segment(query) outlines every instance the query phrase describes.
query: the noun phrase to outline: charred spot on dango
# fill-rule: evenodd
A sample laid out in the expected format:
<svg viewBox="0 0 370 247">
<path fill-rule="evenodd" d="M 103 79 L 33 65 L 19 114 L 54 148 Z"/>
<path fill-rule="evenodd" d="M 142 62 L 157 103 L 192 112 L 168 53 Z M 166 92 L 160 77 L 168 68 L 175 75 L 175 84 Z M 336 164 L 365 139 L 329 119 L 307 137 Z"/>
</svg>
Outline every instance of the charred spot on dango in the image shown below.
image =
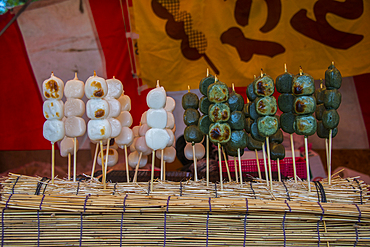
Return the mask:
<svg viewBox="0 0 370 247">
<path fill-rule="evenodd" d="M 296 107 L 296 112 L 299 113 L 300 113 L 304 112 L 306 107 L 304 103 L 302 101 L 298 100 L 296 102 L 295 109 Z"/>
<path fill-rule="evenodd" d="M 263 95 L 265 94 L 266 88 L 264 85 L 264 84 L 262 80 L 261 80 L 257 82 L 257 93 Z"/>
<path fill-rule="evenodd" d="M 45 97 L 50 98 L 50 97 L 54 98 L 58 98 L 59 97 L 58 93 L 59 89 L 58 83 L 54 80 L 49 80 L 45 85 L 46 89 L 50 91 L 51 92 L 52 92 L 51 96 L 50 94 L 45 92 Z"/>
<path fill-rule="evenodd" d="M 99 110 L 95 111 L 95 116 L 96 118 L 100 118 L 104 116 L 105 114 L 105 110 L 101 109 L 97 109 Z"/>
<path fill-rule="evenodd" d="M 91 84 L 91 86 L 96 88 L 96 89 L 93 94 L 95 97 L 99 97 L 97 98 L 103 97 L 104 93 L 104 91 L 100 82 L 94 81 Z"/>
</svg>

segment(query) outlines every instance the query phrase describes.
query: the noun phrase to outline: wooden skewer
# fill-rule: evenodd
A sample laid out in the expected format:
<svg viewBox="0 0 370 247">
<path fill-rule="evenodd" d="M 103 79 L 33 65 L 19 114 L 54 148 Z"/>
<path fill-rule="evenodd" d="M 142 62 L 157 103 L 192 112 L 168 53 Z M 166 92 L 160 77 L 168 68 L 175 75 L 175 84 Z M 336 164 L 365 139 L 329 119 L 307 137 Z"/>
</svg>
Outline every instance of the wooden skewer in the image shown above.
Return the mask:
<svg viewBox="0 0 370 247">
<path fill-rule="evenodd" d="M 160 87 L 160 84 L 158 79 L 156 85 L 157 88 Z"/>
<path fill-rule="evenodd" d="M 285 74 L 287 71 L 287 66 L 285 62 L 284 64 L 284 68 Z"/>
<path fill-rule="evenodd" d="M 308 146 L 308 139 L 306 135 L 304 138 L 305 146 L 305 150 L 306 164 L 307 176 L 307 180 L 309 192 L 311 192 L 310 181 L 310 170 L 309 163 Z"/>
<path fill-rule="evenodd" d="M 77 139 L 78 138 L 74 137 L 74 155 L 73 159 L 74 157 L 73 170 L 73 177 L 76 178 L 77 161 L 76 162 L 77 158 Z"/>
<path fill-rule="evenodd" d="M 328 152 L 329 156 L 327 157 L 329 157 L 328 162 L 328 181 L 330 186 L 331 184 L 331 165 L 332 143 L 332 129 L 330 129 L 329 132 L 329 148 Z"/>
<path fill-rule="evenodd" d="M 52 184 L 54 184 L 55 168 L 55 145 L 53 141 L 52 146 L 52 163 L 51 172 Z"/>
<path fill-rule="evenodd" d="M 92 169 L 91 176 L 91 178 L 94 178 L 95 169 L 97 158 L 99 147 L 99 143 L 96 143 L 96 145 L 94 157 Z"/>
<path fill-rule="evenodd" d="M 206 73 L 206 77 L 209 77 L 209 68 L 207 68 Z"/>
<path fill-rule="evenodd" d="M 277 163 L 278 177 L 279 182 L 281 182 L 281 178 L 280 167 L 280 160 L 281 159 L 277 158 Z"/>
<path fill-rule="evenodd" d="M 223 190 L 223 184 L 222 171 L 221 156 L 221 150 L 220 143 L 218 143 L 218 151 L 219 167 L 219 172 L 220 180 L 221 190 Z"/>
<path fill-rule="evenodd" d="M 221 147 L 223 156 L 224 157 L 225 165 L 227 171 L 229 182 L 230 182 L 232 181 L 230 172 L 228 164 L 228 160 L 225 152 L 223 147 Z"/>
<path fill-rule="evenodd" d="M 237 166 L 236 157 L 232 157 L 234 158 L 234 163 L 235 175 L 236 181 L 238 184 L 239 179 L 238 178 L 238 170 Z"/>
<path fill-rule="evenodd" d="M 197 166 L 197 159 L 195 155 L 195 143 L 192 143 L 193 158 L 194 166 L 194 181 L 198 181 Z"/>
<path fill-rule="evenodd" d="M 153 150 L 152 153 L 152 163 L 151 176 L 150 191 L 153 192 L 153 186 L 154 176 L 155 160 L 155 150 Z"/>
<path fill-rule="evenodd" d="M 163 182 L 164 177 L 163 173 L 164 175 L 164 161 L 163 159 L 164 151 L 162 148 L 161 153 L 161 169 L 160 174 L 160 178 Z"/>
<path fill-rule="evenodd" d="M 135 184 L 137 181 L 137 176 L 139 167 L 142 157 L 142 152 L 140 152 L 138 162 L 135 168 L 135 171 L 133 181 Z"/>
<path fill-rule="evenodd" d="M 269 170 L 270 184 L 270 189 L 273 190 L 272 174 L 271 159 L 270 152 L 269 141 L 269 137 L 266 137 L 266 145 L 267 149 L 268 165 Z"/>
<path fill-rule="evenodd" d="M 100 145 L 101 153 L 100 151 L 101 156 L 102 168 L 102 180 L 104 189 L 106 189 L 106 177 L 105 166 L 104 162 L 103 147 L 103 143 L 104 142 L 100 141 Z"/>
<path fill-rule="evenodd" d="M 107 166 L 109 154 L 110 140 L 112 138 L 108 138 L 107 143 L 106 153 L 105 166 L 105 171 L 107 174 Z"/>
<path fill-rule="evenodd" d="M 209 185 L 209 137 L 210 136 L 206 135 L 206 178 L 207 188 Z"/>
<path fill-rule="evenodd" d="M 269 179 L 267 165 L 266 158 L 265 145 L 264 143 L 262 144 L 263 158 L 264 162 L 265 176 L 266 182 L 268 187 L 269 185 Z"/>
<path fill-rule="evenodd" d="M 243 182 L 243 177 L 242 170 L 241 161 L 240 152 L 240 148 L 238 148 L 238 157 L 239 167 L 240 179 L 240 183 L 242 186 Z"/>
<path fill-rule="evenodd" d="M 71 153 L 68 153 L 68 180 L 70 180 L 71 170 Z"/>
<path fill-rule="evenodd" d="M 292 153 L 293 170 L 294 174 L 294 180 L 296 184 L 297 182 L 297 176 L 296 167 L 295 154 L 294 143 L 293 134 L 290 134 L 291 149 Z"/>
<path fill-rule="evenodd" d="M 255 153 L 257 165 L 259 179 L 262 179 L 260 166 L 259 161 L 258 153 L 257 149 L 255 149 Z"/>
<path fill-rule="evenodd" d="M 165 182 L 166 178 L 166 161 L 163 161 L 163 179 Z"/>
<path fill-rule="evenodd" d="M 128 157 L 127 145 L 124 145 L 125 154 L 125 158 L 126 172 L 126 178 L 127 180 L 125 181 L 130 182 L 129 174 L 129 170 Z"/>
</svg>

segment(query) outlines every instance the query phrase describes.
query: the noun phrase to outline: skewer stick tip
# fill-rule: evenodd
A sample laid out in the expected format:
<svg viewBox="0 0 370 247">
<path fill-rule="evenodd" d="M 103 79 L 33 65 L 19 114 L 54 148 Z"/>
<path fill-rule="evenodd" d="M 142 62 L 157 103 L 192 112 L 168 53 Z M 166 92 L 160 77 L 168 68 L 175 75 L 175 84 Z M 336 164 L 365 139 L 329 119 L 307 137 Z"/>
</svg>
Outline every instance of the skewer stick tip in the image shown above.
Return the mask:
<svg viewBox="0 0 370 247">
<path fill-rule="evenodd" d="M 186 86 L 188 87 L 188 92 L 190 92 L 190 85 Z"/>
<path fill-rule="evenodd" d="M 263 76 L 263 69 L 261 67 L 261 79 Z"/>
<path fill-rule="evenodd" d="M 284 71 L 287 72 L 287 66 L 285 62 L 284 65 Z"/>
<path fill-rule="evenodd" d="M 94 76 L 96 76 L 96 71 L 94 69 Z"/>
<path fill-rule="evenodd" d="M 156 87 L 160 87 L 159 80 L 157 80 L 157 82 Z"/>
<path fill-rule="evenodd" d="M 303 75 L 303 70 L 301 66 L 299 68 L 299 74 L 302 75 Z"/>
<path fill-rule="evenodd" d="M 233 82 L 232 85 L 232 91 L 235 92 L 235 87 Z"/>
<path fill-rule="evenodd" d="M 77 72 L 75 72 L 75 75 L 74 80 L 78 80 Z"/>
<path fill-rule="evenodd" d="M 208 78 L 209 74 L 209 68 L 207 68 L 206 71 L 206 75 Z"/>
</svg>

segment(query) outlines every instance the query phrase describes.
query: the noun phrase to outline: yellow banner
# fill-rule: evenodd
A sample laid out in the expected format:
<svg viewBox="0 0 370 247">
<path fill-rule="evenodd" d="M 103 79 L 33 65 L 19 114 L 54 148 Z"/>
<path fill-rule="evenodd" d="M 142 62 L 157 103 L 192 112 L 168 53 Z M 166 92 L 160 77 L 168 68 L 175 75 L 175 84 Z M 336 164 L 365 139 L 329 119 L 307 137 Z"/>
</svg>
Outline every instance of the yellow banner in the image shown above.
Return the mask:
<svg viewBox="0 0 370 247">
<path fill-rule="evenodd" d="M 370 2 L 359 0 L 348 0 L 344 1 L 322 0 L 315 1 L 309 0 L 269 0 L 262 1 L 238 0 L 134 0 L 133 5 L 135 24 L 134 30 L 139 34 L 138 47 L 138 59 L 140 66 L 140 76 L 145 83 L 154 88 L 157 79 L 169 91 L 185 90 L 189 84 L 193 88 L 197 88 L 200 80 L 206 75 L 206 69 L 210 68 L 212 74 L 218 74 L 221 81 L 240 87 L 247 86 L 262 68 L 267 74 L 275 78 L 284 72 L 284 63 L 286 63 L 290 73 L 297 74 L 300 66 L 316 79 L 324 78 L 324 72 L 333 60 L 344 77 L 370 72 Z"/>
</svg>

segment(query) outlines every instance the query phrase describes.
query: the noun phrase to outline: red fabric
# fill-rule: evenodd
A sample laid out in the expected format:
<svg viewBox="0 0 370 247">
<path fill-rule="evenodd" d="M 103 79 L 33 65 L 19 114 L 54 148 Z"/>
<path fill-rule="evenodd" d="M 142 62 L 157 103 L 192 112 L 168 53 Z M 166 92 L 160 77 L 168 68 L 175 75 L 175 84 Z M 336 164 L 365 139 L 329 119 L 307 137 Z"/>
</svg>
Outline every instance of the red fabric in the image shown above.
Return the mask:
<svg viewBox="0 0 370 247">
<path fill-rule="evenodd" d="M 370 73 L 365 74 L 356 76 L 353 77 L 356 88 L 357 93 L 364 121 L 367 132 L 367 134 L 369 142 L 370 142 L 370 108 L 369 93 L 368 93 L 370 78 Z"/>
<path fill-rule="evenodd" d="M 1 64 L 0 69 L 2 92 L 2 103 L 0 106 L 1 117 L 0 126 L 1 130 L 0 135 L 0 150 L 31 150 L 50 149 L 52 144 L 43 138 L 43 124 L 45 120 L 42 111 L 42 100 L 28 57 L 20 30 L 16 20 L 0 38 L 0 44 Z M 0 30 L 12 19 L 13 15 L 8 12 L 0 17 Z"/>
<path fill-rule="evenodd" d="M 132 105 L 131 114 L 134 120 L 133 126 L 139 124 L 141 118 L 141 114 L 148 109 L 146 102 L 146 97 L 148 90 L 141 92 L 141 95 L 138 95 L 137 86 L 137 80 L 132 78 L 130 60 L 125 30 L 120 3 L 120 1 L 112 1 L 90 0 L 90 5 L 97 31 L 106 61 L 107 78 L 112 78 L 113 76 L 122 81 L 124 88 L 125 94 L 131 98 Z M 128 13 L 127 12 L 126 1 L 122 1 L 126 24 L 127 31 L 129 31 Z"/>
</svg>

